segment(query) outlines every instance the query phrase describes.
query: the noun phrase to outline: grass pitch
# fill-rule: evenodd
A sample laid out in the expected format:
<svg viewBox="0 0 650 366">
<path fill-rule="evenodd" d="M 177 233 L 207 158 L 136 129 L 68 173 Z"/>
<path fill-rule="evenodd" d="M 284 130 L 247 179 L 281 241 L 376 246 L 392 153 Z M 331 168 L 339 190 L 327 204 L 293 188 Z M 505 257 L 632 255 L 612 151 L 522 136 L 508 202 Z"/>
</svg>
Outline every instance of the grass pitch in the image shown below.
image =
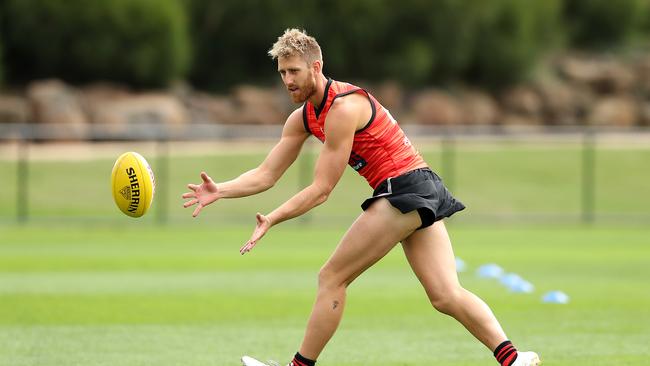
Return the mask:
<svg viewBox="0 0 650 366">
<path fill-rule="evenodd" d="M 286 362 L 299 346 L 315 294 L 317 273 L 352 219 L 360 212 L 359 204 L 372 190 L 350 169 L 328 201 L 306 217 L 275 227 L 251 253 L 240 257 L 238 250 L 253 230 L 255 211 L 269 212 L 295 193 L 310 177 L 315 152 L 307 150 L 306 159 L 298 161 L 272 190 L 256 197 L 218 202 L 193 221 L 181 206 L 185 183 L 198 181 L 198 174 L 203 168 L 217 180 L 229 179 L 257 165 L 265 155 L 259 151 L 215 151 L 215 155 L 189 156 L 170 151 L 167 168 L 153 153 L 146 155 L 157 174 L 159 187 L 151 212 L 138 221 L 120 214 L 110 198 L 109 177 L 114 158 L 91 160 L 32 160 L 28 167 L 27 200 L 28 224 L 16 225 L 19 168 L 15 161 L 0 156 L 0 325 L 0 366 L 172 366 L 205 366 L 238 365 L 241 354 Z M 647 146 L 601 146 L 596 153 L 594 208 L 598 226 L 580 226 L 565 223 L 578 221 L 581 213 L 581 149 L 577 144 L 526 144 L 497 142 L 457 144 L 453 173 L 445 170 L 439 146 L 418 145 L 432 167 L 442 175 L 469 209 L 453 219 L 449 226 L 456 253 L 468 263 L 468 271 L 460 275 L 463 285 L 487 301 L 518 348 L 538 351 L 547 366 L 604 365 L 647 365 L 650 354 L 650 287 L 650 246 L 648 169 L 650 150 Z M 495 365 L 492 355 L 452 319 L 433 311 L 398 247 L 350 286 L 345 316 L 337 334 L 319 359 L 319 365 L 354 366 L 444 366 Z M 534 294 L 512 294 L 495 281 L 477 279 L 473 272 L 484 263 L 496 263 L 536 285 Z M 542 304 L 541 295 L 549 290 L 562 290 L 572 298 L 568 305 Z M 497 224 L 501 216 L 510 224 L 487 227 L 484 219 Z M 168 226 L 156 226 L 159 217 L 168 217 Z M 136 144 L 123 149 L 141 151 L 142 146 Z"/>
<path fill-rule="evenodd" d="M 162 227 L 135 224 L 125 217 L 121 226 L 76 226 L 63 228 L 52 225 L 5 226 L 0 228 L 0 365 L 23 366 L 175 365 L 196 366 L 237 365 L 242 354 L 285 362 L 298 348 L 315 293 L 317 272 L 342 235 L 344 227 L 317 229 L 289 223 L 274 228 L 252 252 L 242 257 L 237 251 L 254 227 L 212 227 L 208 219 L 187 224 Z M 649 358 L 650 330 L 646 319 L 650 318 L 649 228 L 551 226 L 484 228 L 451 224 L 450 231 L 457 255 L 468 263 L 468 271 L 460 274 L 462 284 L 486 300 L 518 347 L 539 351 L 546 365 L 646 365 Z M 345 316 L 337 334 L 319 360 L 319 366 L 495 365 L 492 355 L 456 322 L 432 309 L 398 247 L 350 286 Z M 478 279 L 474 274 L 477 265 L 493 262 L 524 277 L 537 286 L 534 294 L 512 294 L 496 281 Z M 541 295 L 548 290 L 562 290 L 572 297 L 568 305 L 542 304 Z"/>
</svg>

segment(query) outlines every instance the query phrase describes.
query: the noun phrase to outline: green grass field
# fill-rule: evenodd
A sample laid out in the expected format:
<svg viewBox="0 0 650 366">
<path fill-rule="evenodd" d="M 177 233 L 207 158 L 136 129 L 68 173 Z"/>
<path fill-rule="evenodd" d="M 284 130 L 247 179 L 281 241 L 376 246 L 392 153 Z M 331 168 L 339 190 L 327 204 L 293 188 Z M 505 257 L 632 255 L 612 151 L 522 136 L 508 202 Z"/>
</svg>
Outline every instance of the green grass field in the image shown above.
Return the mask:
<svg viewBox="0 0 650 366">
<path fill-rule="evenodd" d="M 17 163 L 0 155 L 0 366 L 95 366 L 238 365 L 241 354 L 285 362 L 298 348 L 315 293 L 318 271 L 372 190 L 350 169 L 327 202 L 305 217 L 275 227 L 252 253 L 240 257 L 238 250 L 253 230 L 255 211 L 268 212 L 292 195 L 309 177 L 315 150 L 294 165 L 274 188 L 256 197 L 220 201 L 195 220 L 181 206 L 186 183 L 195 182 L 203 168 L 217 180 L 229 179 L 261 162 L 265 148 L 227 151 L 222 148 L 213 154 L 188 156 L 172 150 L 166 170 L 155 154 L 144 151 L 157 174 L 158 192 L 151 212 L 137 221 L 120 214 L 109 195 L 109 175 L 115 158 L 46 160 L 34 159 L 29 163 L 28 204 L 29 222 L 16 225 Z M 488 302 L 518 347 L 539 351 L 546 365 L 647 365 L 650 358 L 650 286 L 650 184 L 650 149 L 646 146 L 600 146 L 596 153 L 595 188 L 595 224 L 581 226 L 581 146 L 563 143 L 458 143 L 451 189 L 469 208 L 449 221 L 456 254 L 468 263 L 468 271 L 460 274 L 461 282 Z M 346 314 L 338 332 L 318 362 L 325 366 L 495 365 L 493 357 L 456 322 L 432 309 L 398 247 L 350 287 Z M 534 294 L 512 294 L 496 281 L 478 279 L 473 272 L 484 263 L 496 263 L 534 283 Z M 420 146 L 428 162 L 447 179 L 438 145 Z M 568 305 L 542 304 L 541 295 L 551 290 L 562 290 L 572 298 Z M 145 147 L 135 144 L 124 149 L 142 151 Z M 156 225 L 163 216 L 168 225 Z"/>
<path fill-rule="evenodd" d="M 253 252 L 241 257 L 237 251 L 253 227 L 214 228 L 205 220 L 186 225 L 157 226 L 142 224 L 61 227 L 54 225 L 5 226 L 0 229 L 0 364 L 13 366 L 134 365 L 237 365 L 242 353 L 283 362 L 297 349 L 314 296 L 318 269 L 336 244 L 345 227 L 320 229 L 291 224 L 274 228 Z M 583 227 L 572 226 L 482 227 L 456 224 L 449 227 L 457 255 L 468 263 L 468 271 L 460 274 L 462 284 L 489 302 L 511 338 L 521 347 L 538 351 L 547 365 L 648 365 L 650 337 L 649 228 Z M 432 309 L 398 247 L 350 286 L 346 313 L 338 332 L 320 359 L 319 365 L 355 366 L 370 365 L 392 366 L 421 365 L 494 365 L 491 355 L 456 322 Z M 512 294 L 494 280 L 478 279 L 474 274 L 477 265 L 493 262 L 528 279 L 537 287 L 533 294 Z M 558 289 L 571 295 L 568 305 L 544 304 L 539 300 L 544 292 Z"/>
</svg>

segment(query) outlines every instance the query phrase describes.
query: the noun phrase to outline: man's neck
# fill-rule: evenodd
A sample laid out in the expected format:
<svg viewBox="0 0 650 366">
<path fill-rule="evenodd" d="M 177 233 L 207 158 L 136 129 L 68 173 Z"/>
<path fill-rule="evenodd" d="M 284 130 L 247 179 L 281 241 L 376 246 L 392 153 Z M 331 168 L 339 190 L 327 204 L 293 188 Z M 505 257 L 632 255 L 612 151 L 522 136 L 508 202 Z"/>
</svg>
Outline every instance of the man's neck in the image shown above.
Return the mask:
<svg viewBox="0 0 650 366">
<path fill-rule="evenodd" d="M 321 105 L 323 98 L 325 98 L 325 88 L 327 84 L 328 80 L 325 76 L 321 74 L 319 78 L 317 78 L 316 83 L 316 91 L 313 96 L 309 98 L 309 100 L 313 105 L 317 107 Z"/>
</svg>

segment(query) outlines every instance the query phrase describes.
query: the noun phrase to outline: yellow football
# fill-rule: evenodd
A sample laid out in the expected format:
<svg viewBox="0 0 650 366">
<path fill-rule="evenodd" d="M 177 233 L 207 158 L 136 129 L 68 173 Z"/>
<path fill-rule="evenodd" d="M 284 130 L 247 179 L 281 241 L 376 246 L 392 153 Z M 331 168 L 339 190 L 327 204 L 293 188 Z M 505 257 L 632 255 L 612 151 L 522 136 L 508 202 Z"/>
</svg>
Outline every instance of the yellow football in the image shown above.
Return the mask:
<svg viewBox="0 0 650 366">
<path fill-rule="evenodd" d="M 135 152 L 126 152 L 117 159 L 112 170 L 111 184 L 113 199 L 120 210 L 127 215 L 133 217 L 139 217 L 145 214 L 151 205 L 155 191 L 155 181 L 153 171 L 143 156 Z"/>
</svg>

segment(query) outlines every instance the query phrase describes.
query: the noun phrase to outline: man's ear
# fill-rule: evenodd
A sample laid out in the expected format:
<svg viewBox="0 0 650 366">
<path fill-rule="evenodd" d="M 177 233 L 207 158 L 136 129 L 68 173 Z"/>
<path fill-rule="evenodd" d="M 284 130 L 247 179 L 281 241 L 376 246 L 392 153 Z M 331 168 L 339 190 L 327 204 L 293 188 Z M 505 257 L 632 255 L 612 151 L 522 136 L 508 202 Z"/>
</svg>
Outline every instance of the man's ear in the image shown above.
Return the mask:
<svg viewBox="0 0 650 366">
<path fill-rule="evenodd" d="M 315 74 L 319 74 L 322 73 L 322 68 L 323 64 L 322 61 L 318 60 L 317 60 L 312 63 L 312 70 Z"/>
</svg>

